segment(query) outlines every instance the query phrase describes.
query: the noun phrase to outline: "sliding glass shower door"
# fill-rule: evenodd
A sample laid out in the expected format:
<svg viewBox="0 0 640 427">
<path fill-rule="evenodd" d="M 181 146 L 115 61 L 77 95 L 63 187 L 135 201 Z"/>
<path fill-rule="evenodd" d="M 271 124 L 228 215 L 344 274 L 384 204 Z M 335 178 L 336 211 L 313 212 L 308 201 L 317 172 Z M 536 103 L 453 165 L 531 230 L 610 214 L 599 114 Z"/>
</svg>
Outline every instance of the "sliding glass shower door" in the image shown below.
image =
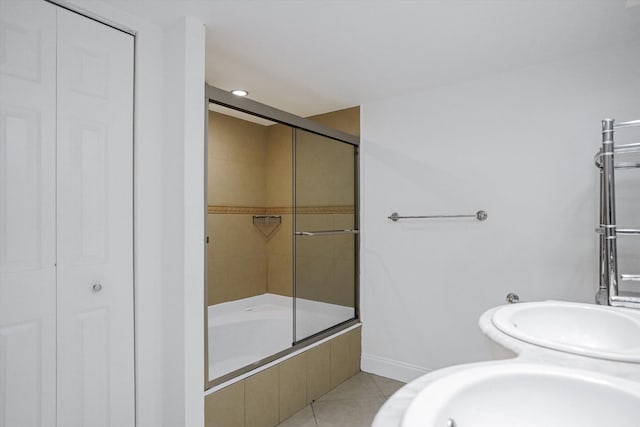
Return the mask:
<svg viewBox="0 0 640 427">
<path fill-rule="evenodd" d="M 247 99 L 238 99 L 224 91 L 207 85 L 208 104 L 205 235 L 207 265 L 205 281 L 206 318 L 205 351 L 206 387 L 212 387 L 265 365 L 352 325 L 357 321 L 358 214 L 357 199 L 358 186 L 357 155 L 359 138 L 324 124 L 338 124 L 347 129 L 358 130 L 358 115 L 348 110 L 331 113 L 315 120 L 299 117 Z"/>
<path fill-rule="evenodd" d="M 294 341 L 298 342 L 315 335 L 327 329 L 356 317 L 356 254 L 358 238 L 356 168 L 356 146 L 296 128 L 294 136 L 294 330 Z"/>
</svg>

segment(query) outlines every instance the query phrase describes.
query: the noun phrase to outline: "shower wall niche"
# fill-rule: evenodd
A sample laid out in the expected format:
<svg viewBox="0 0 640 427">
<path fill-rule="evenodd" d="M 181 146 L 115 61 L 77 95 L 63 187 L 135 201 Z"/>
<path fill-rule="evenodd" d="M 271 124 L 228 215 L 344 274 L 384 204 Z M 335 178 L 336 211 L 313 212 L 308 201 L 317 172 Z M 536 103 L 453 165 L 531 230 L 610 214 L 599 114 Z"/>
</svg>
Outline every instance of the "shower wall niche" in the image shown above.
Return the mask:
<svg viewBox="0 0 640 427">
<path fill-rule="evenodd" d="M 207 199 L 207 232 L 208 380 L 218 383 L 274 359 L 328 331 L 357 319 L 357 257 L 358 239 L 357 194 L 357 145 L 310 130 L 273 121 L 212 103 L 208 110 Z M 352 141 L 359 132 L 359 107 L 316 116 L 312 119 Z"/>
</svg>

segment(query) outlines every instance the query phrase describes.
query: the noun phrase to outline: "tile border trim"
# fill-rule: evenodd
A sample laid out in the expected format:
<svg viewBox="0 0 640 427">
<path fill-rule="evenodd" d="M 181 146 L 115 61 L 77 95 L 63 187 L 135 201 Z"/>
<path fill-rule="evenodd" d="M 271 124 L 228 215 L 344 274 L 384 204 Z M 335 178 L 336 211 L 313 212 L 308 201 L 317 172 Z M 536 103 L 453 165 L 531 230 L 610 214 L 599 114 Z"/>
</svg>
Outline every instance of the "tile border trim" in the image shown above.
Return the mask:
<svg viewBox="0 0 640 427">
<path fill-rule="evenodd" d="M 235 206 L 213 205 L 208 205 L 208 214 L 237 214 L 260 215 L 285 215 L 294 213 L 294 208 L 290 207 L 268 207 L 246 206 Z M 295 214 L 354 214 L 355 210 L 353 205 L 335 205 L 333 206 L 300 206 L 295 208 Z"/>
</svg>

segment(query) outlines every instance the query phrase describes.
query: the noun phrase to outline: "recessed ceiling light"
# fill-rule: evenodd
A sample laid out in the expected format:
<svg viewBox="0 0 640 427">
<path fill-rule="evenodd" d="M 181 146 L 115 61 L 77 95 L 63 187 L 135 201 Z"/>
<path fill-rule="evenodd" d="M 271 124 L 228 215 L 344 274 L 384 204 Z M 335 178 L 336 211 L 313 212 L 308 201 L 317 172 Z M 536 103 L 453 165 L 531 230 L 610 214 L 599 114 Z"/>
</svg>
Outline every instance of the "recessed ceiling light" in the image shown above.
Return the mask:
<svg viewBox="0 0 640 427">
<path fill-rule="evenodd" d="M 248 91 L 240 89 L 236 89 L 231 91 L 231 93 L 234 95 L 243 97 L 248 95 Z"/>
</svg>

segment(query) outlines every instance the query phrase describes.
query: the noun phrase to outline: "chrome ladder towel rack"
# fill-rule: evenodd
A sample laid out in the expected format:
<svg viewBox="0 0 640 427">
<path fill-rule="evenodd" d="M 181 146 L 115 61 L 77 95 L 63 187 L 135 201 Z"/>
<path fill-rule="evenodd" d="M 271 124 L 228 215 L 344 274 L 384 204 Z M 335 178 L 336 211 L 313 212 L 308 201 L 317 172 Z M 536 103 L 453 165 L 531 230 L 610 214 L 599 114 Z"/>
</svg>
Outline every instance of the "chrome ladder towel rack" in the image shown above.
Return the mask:
<svg viewBox="0 0 640 427">
<path fill-rule="evenodd" d="M 631 127 L 640 126 L 640 120 L 634 120 L 632 121 L 617 123 L 614 124 L 614 128 L 618 128 Z"/>
<path fill-rule="evenodd" d="M 616 124 L 614 119 L 607 118 L 602 121 L 602 146 L 595 158 L 595 164 L 600 170 L 600 225 L 596 230 L 599 235 L 600 256 L 599 267 L 599 287 L 596 297 L 596 304 L 636 308 L 640 308 L 640 297 L 624 296 L 619 294 L 619 281 L 640 281 L 640 275 L 630 274 L 619 274 L 618 267 L 617 240 L 618 236 L 640 236 L 640 229 L 630 228 L 617 228 L 616 219 L 615 192 L 615 168 L 640 168 L 640 163 L 615 163 L 616 154 L 640 153 L 640 143 L 614 146 L 614 129 L 621 128 L 640 126 L 640 120 L 629 121 Z"/>
</svg>

